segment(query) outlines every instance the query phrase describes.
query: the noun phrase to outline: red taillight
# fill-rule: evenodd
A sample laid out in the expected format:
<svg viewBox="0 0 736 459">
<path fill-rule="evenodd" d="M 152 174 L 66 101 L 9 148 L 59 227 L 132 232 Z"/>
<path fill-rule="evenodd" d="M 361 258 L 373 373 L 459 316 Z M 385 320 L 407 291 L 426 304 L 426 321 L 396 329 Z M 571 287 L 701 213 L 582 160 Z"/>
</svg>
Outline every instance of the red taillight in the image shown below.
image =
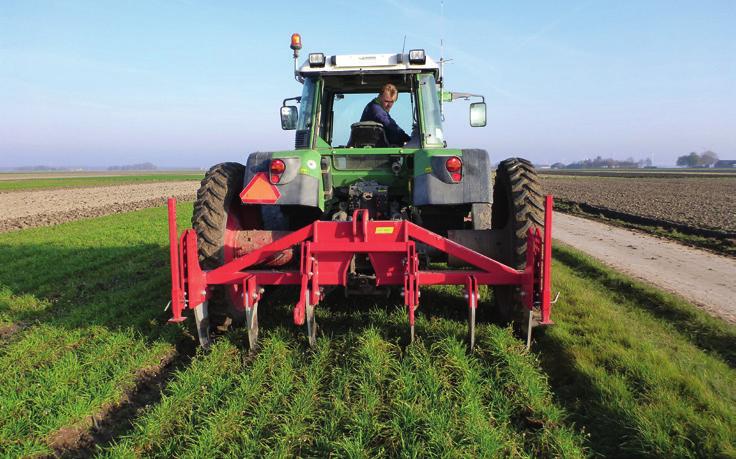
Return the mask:
<svg viewBox="0 0 736 459">
<path fill-rule="evenodd" d="M 462 162 L 460 158 L 454 156 L 449 158 L 448 158 L 446 162 L 446 168 L 448 172 L 452 173 L 456 173 L 461 171 L 462 166 Z"/>
<path fill-rule="evenodd" d="M 276 159 L 271 161 L 270 166 L 270 172 L 273 174 L 282 174 L 285 170 L 285 164 L 282 160 L 278 159 Z"/>
<path fill-rule="evenodd" d="M 454 182 L 459 182 L 462 178 L 462 160 L 458 157 L 454 156 L 447 159 L 446 164 L 446 169 L 450 174 L 451 177 Z"/>
<path fill-rule="evenodd" d="M 271 161 L 270 166 L 270 179 L 271 183 L 279 183 L 281 176 L 285 170 L 285 164 L 281 159 L 276 159 Z"/>
</svg>

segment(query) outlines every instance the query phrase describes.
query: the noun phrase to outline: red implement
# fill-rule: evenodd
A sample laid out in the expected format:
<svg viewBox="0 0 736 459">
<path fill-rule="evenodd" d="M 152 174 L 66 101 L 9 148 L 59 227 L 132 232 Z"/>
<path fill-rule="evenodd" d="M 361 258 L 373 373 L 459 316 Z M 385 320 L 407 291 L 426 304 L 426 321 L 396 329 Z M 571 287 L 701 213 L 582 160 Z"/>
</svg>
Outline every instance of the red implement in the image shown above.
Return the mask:
<svg viewBox="0 0 736 459">
<path fill-rule="evenodd" d="M 478 285 L 517 285 L 522 295 L 524 306 L 530 310 L 537 308 L 541 311 L 541 324 L 551 324 L 550 286 L 551 282 L 551 251 L 552 197 L 547 195 L 545 203 L 545 226 L 543 230 L 532 228 L 528 233 L 526 269 L 517 270 L 408 221 L 376 221 L 368 219 L 368 210 L 360 209 L 355 211 L 350 222 L 318 221 L 290 233 L 272 232 L 267 235 L 266 244 L 258 248 L 248 247 L 249 251 L 213 270 L 202 270 L 197 259 L 197 236 L 193 229 L 186 229 L 179 240 L 176 236 L 175 200 L 169 198 L 169 227 L 172 285 L 172 321 L 183 321 L 182 311 L 187 308 L 193 309 L 207 300 L 210 286 L 240 284 L 246 295 L 254 297 L 246 302 L 247 309 L 257 304 L 263 285 L 300 285 L 300 294 L 293 311 L 295 325 L 307 323 L 311 344 L 315 338 L 314 308 L 322 298 L 323 286 L 347 286 L 351 260 L 355 254 L 367 254 L 375 273 L 375 286 L 401 286 L 413 339 L 415 313 L 419 305 L 420 287 L 427 285 L 463 285 L 468 296 L 469 320 L 469 331 L 474 332 Z M 471 268 L 460 270 L 421 270 L 417 250 L 419 242 L 465 262 Z M 296 248 L 300 256 L 300 269 L 256 269 L 256 267 Z"/>
</svg>

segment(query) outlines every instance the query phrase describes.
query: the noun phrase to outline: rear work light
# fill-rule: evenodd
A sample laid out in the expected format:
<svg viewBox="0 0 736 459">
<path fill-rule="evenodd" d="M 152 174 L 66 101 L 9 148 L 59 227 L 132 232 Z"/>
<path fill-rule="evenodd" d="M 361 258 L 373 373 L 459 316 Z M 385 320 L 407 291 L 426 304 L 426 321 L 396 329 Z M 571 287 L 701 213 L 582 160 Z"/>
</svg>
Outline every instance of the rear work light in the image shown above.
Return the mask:
<svg viewBox="0 0 736 459">
<path fill-rule="evenodd" d="M 309 56 L 309 63 L 310 67 L 324 67 L 325 65 L 325 55 L 322 53 L 310 53 Z"/>
<path fill-rule="evenodd" d="M 457 182 L 462 179 L 462 161 L 459 157 L 453 156 L 448 158 L 445 165 L 447 170 L 450 174 L 453 181 Z"/>
<path fill-rule="evenodd" d="M 409 55 L 409 63 L 415 65 L 422 65 L 426 63 L 426 55 L 424 49 L 416 49 L 414 50 L 410 50 Z"/>
<path fill-rule="evenodd" d="M 285 162 L 279 159 L 275 159 L 270 162 L 269 172 L 270 170 L 270 182 L 274 184 L 279 183 L 282 175 L 285 170 Z"/>
</svg>

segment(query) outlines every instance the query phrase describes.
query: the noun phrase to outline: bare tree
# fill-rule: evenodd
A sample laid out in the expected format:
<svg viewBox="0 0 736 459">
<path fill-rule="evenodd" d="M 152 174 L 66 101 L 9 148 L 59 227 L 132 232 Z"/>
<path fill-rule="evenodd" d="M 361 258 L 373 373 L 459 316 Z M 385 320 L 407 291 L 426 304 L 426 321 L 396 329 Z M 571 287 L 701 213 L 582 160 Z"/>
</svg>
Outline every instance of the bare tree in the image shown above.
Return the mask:
<svg viewBox="0 0 736 459">
<path fill-rule="evenodd" d="M 709 150 L 704 152 L 700 156 L 700 165 L 704 167 L 710 167 L 714 165 L 718 160 L 718 155 L 714 152 Z"/>
</svg>

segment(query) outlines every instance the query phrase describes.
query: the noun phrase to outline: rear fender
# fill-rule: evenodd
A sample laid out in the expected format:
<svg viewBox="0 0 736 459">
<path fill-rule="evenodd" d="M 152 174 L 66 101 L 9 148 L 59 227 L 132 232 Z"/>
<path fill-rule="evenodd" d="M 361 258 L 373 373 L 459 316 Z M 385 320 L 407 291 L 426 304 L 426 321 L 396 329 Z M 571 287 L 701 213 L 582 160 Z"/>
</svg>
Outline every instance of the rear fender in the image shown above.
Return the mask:
<svg viewBox="0 0 736 459">
<path fill-rule="evenodd" d="M 490 160 L 486 151 L 479 149 L 465 149 L 463 150 L 419 150 L 415 155 L 415 169 L 413 199 L 415 206 L 478 203 L 492 203 L 492 182 Z M 462 180 L 454 184 L 445 168 L 445 161 L 452 156 L 459 156 L 462 160 Z"/>
<path fill-rule="evenodd" d="M 280 159 L 285 162 L 286 168 L 279 183 L 273 185 L 278 189 L 280 195 L 274 205 L 297 205 L 324 209 L 324 190 L 321 177 L 320 164 L 321 157 L 318 151 L 312 150 L 302 150 L 298 151 L 274 152 L 256 152 L 249 155 L 246 166 L 243 183 L 244 189 L 258 173 L 269 174 L 269 167 L 271 159 Z"/>
</svg>

